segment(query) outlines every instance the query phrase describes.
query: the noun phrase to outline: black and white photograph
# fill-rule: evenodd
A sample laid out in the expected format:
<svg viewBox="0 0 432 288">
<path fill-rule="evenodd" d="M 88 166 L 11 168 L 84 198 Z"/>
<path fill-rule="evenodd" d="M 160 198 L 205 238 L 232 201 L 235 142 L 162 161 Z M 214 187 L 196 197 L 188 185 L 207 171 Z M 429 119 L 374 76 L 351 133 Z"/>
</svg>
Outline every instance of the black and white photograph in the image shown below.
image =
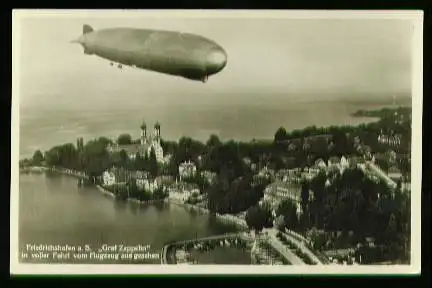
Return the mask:
<svg viewBox="0 0 432 288">
<path fill-rule="evenodd" d="M 324 11 L 136 10 L 18 10 L 13 10 L 12 43 L 11 235 L 10 274 L 411 274 L 420 273 L 421 253 L 422 105 L 423 13 L 419 11 Z"/>
</svg>

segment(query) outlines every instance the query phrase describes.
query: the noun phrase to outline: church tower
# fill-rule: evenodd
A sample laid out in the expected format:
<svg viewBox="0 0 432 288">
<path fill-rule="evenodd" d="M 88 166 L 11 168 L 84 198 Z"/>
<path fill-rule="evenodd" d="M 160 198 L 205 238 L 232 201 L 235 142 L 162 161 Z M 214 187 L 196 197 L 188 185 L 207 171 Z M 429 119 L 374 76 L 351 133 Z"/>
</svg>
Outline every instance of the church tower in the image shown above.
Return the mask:
<svg viewBox="0 0 432 288">
<path fill-rule="evenodd" d="M 145 122 L 143 121 L 140 127 L 141 129 L 141 135 L 140 140 L 141 138 L 141 145 L 143 145 L 147 143 L 147 130 L 146 132 L 147 127 Z"/>
<path fill-rule="evenodd" d="M 160 143 L 160 125 L 157 121 L 156 124 L 154 126 L 154 140 L 158 143 Z"/>
</svg>

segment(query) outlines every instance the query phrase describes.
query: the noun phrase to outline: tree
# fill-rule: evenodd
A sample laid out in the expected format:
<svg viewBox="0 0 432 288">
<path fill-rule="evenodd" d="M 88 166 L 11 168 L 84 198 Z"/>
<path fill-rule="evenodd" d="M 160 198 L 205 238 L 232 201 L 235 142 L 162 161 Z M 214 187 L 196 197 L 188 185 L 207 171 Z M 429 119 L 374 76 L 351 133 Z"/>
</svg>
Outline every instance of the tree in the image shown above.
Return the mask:
<svg viewBox="0 0 432 288">
<path fill-rule="evenodd" d="M 212 133 L 206 143 L 207 148 L 212 148 L 220 146 L 222 143 L 217 135 L 213 134 Z"/>
<path fill-rule="evenodd" d="M 295 204 L 292 200 L 286 199 L 281 202 L 278 207 L 276 211 L 276 215 L 282 215 L 284 218 L 286 225 L 287 229 L 294 229 L 298 227 L 297 208 Z"/>
<path fill-rule="evenodd" d="M 126 168 L 128 163 L 129 158 L 127 152 L 125 150 L 121 150 L 119 154 L 120 158 L 120 163 L 121 167 L 122 167 Z"/>
<path fill-rule="evenodd" d="M 323 230 L 319 230 L 315 227 L 311 227 L 313 228 L 311 229 L 306 232 L 306 236 L 312 243 L 313 248 L 319 250 L 321 249 L 325 246 L 326 242 L 326 235 L 324 231 Z"/>
<path fill-rule="evenodd" d="M 208 195 L 207 199 L 208 203 L 208 209 L 213 213 L 218 213 L 222 212 L 223 206 L 222 202 L 223 203 L 227 189 L 220 179 L 217 179 L 209 188 L 207 193 Z"/>
<path fill-rule="evenodd" d="M 140 192 L 136 184 L 136 181 L 132 179 L 129 179 L 127 182 L 128 195 L 129 197 L 139 199 Z"/>
<path fill-rule="evenodd" d="M 392 214 L 391 212 L 388 223 L 386 230 L 387 239 L 394 239 L 395 236 L 397 232 L 397 224 L 396 217 L 393 212 Z"/>
<path fill-rule="evenodd" d="M 112 143 L 111 139 L 104 137 L 99 137 L 97 140 L 97 142 L 101 144 L 101 145 L 105 147 L 109 144 L 113 144 Z"/>
<path fill-rule="evenodd" d="M 397 186 L 396 187 L 397 191 L 401 191 L 402 185 L 402 181 L 400 177 L 397 181 Z"/>
<path fill-rule="evenodd" d="M 307 181 L 303 181 L 301 188 L 301 203 L 303 211 L 306 211 L 309 201 L 309 184 Z"/>
<path fill-rule="evenodd" d="M 163 187 L 164 186 L 161 186 L 157 188 L 153 193 L 153 199 L 156 200 L 162 200 L 167 197 L 167 194 Z"/>
<path fill-rule="evenodd" d="M 33 165 L 38 166 L 41 164 L 44 159 L 44 157 L 41 151 L 40 150 L 36 150 L 38 151 L 35 151 L 34 156 L 33 154 L 32 161 Z"/>
<path fill-rule="evenodd" d="M 276 131 L 274 138 L 274 142 L 279 143 L 277 142 L 281 142 L 287 139 L 287 130 L 286 132 L 285 128 L 281 127 Z"/>
<path fill-rule="evenodd" d="M 126 168 L 128 160 L 129 160 L 127 153 L 124 150 L 120 150 L 122 151 L 112 153 L 110 156 L 112 164 L 116 166 L 117 167 L 121 167 Z"/>
<path fill-rule="evenodd" d="M 158 175 L 158 165 L 156 155 L 154 150 L 152 147 L 149 157 L 149 171 L 152 176 L 155 177 Z"/>
<path fill-rule="evenodd" d="M 254 206 L 249 208 L 246 213 L 245 219 L 246 223 L 251 230 L 255 230 L 255 232 L 261 232 L 264 227 L 266 223 L 266 218 L 264 213 L 261 208 L 257 205 Z"/>
<path fill-rule="evenodd" d="M 284 230 L 286 226 L 285 220 L 283 215 L 279 215 L 276 219 L 276 221 L 275 225 L 278 230 L 284 231 Z"/>
<path fill-rule="evenodd" d="M 132 138 L 130 134 L 122 134 L 118 137 L 117 142 L 120 145 L 127 145 L 132 144 Z"/>
</svg>

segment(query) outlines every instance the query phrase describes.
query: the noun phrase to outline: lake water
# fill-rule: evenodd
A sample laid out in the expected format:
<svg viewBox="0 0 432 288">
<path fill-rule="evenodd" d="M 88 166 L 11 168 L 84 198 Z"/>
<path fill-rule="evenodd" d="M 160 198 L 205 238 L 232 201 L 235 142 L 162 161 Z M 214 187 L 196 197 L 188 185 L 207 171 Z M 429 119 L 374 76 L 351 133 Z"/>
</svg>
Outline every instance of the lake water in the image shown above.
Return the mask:
<svg viewBox="0 0 432 288">
<path fill-rule="evenodd" d="M 40 107 L 22 108 L 20 112 L 20 157 L 30 157 L 36 149 L 47 150 L 53 146 L 66 143 L 76 143 L 77 137 L 83 137 L 85 142 L 103 135 L 114 139 L 123 133 L 130 133 L 135 139 L 139 139 L 140 131 L 139 127 L 144 118 L 150 129 L 157 120 L 161 123 L 161 135 L 163 139 L 172 140 L 177 140 L 182 136 L 188 136 L 205 142 L 211 134 L 216 134 L 222 139 L 233 139 L 247 141 L 254 139 L 272 139 L 278 128 L 282 126 L 288 130 L 299 129 L 309 126 L 352 125 L 375 120 L 370 118 L 353 117 L 350 115 L 360 109 L 375 109 L 383 106 L 374 103 L 364 104 L 349 104 L 336 101 L 331 102 L 302 102 L 276 106 L 266 105 L 200 106 L 142 106 L 131 108 L 117 107 L 113 109 L 45 109 Z"/>
<path fill-rule="evenodd" d="M 74 246 L 79 245 L 90 245 L 94 251 L 103 244 L 114 245 L 150 245 L 146 253 L 159 254 L 165 243 L 214 235 L 236 231 L 234 227 L 223 224 L 212 219 L 207 215 L 195 213 L 189 213 L 184 207 L 166 204 L 156 205 L 148 205 L 117 201 L 113 198 L 102 193 L 93 187 L 78 187 L 76 180 L 70 177 L 50 174 L 20 174 L 19 221 L 19 243 L 20 251 L 25 252 L 27 244 L 66 245 Z M 248 252 L 234 251 L 226 251 L 222 253 L 211 253 L 206 256 L 206 264 L 214 257 L 214 262 L 226 264 L 240 264 L 248 262 L 250 257 Z M 135 261 L 125 260 L 124 263 L 150 263 L 161 264 L 159 256 L 157 259 Z M 102 261 L 98 260 L 83 260 L 82 263 L 113 263 L 110 259 Z M 40 260 L 25 259 L 23 261 L 40 262 Z M 63 263 L 79 261 L 63 259 Z M 47 262 L 55 261 L 51 258 L 42 261 Z"/>
</svg>

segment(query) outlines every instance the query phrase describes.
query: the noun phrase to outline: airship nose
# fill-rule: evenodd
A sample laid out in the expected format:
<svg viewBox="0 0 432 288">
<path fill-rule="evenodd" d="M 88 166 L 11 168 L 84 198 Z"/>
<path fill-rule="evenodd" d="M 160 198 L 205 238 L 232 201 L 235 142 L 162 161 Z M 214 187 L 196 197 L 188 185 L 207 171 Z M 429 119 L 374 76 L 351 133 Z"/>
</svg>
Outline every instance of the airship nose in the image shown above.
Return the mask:
<svg viewBox="0 0 432 288">
<path fill-rule="evenodd" d="M 222 48 L 218 47 L 216 48 L 212 48 L 208 53 L 206 59 L 206 69 L 207 73 L 212 74 L 214 74 L 220 71 L 226 66 L 227 62 L 227 54 Z"/>
</svg>

